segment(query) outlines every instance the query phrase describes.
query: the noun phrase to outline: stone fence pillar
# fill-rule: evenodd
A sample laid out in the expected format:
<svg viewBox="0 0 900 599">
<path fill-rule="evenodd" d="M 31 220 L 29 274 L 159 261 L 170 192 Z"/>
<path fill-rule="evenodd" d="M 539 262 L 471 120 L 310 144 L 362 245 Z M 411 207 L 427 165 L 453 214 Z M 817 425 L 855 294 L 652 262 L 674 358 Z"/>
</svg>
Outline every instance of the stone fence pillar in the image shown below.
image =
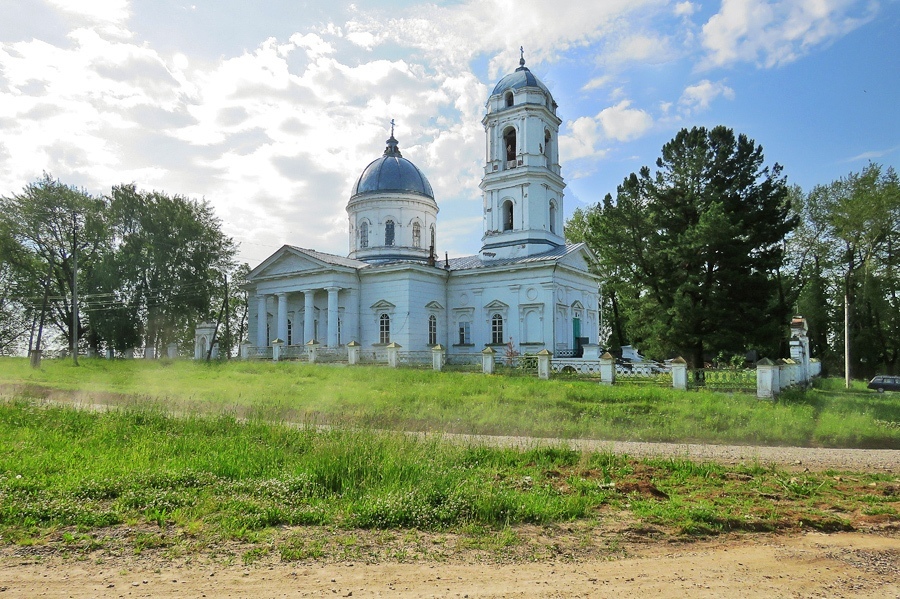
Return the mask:
<svg viewBox="0 0 900 599">
<path fill-rule="evenodd" d="M 687 362 L 680 356 L 672 360 L 671 367 L 673 386 L 674 389 L 683 390 L 687 390 Z"/>
<path fill-rule="evenodd" d="M 773 382 L 778 368 L 769 358 L 764 358 L 757 362 L 757 397 L 761 399 L 774 399 L 775 395 Z"/>
<path fill-rule="evenodd" d="M 170 359 L 176 359 L 178 356 L 178 343 L 173 342 L 168 344 L 167 349 L 167 357 Z"/>
<path fill-rule="evenodd" d="M 432 347 L 432 363 L 434 371 L 441 371 L 445 362 L 445 350 L 442 345 L 439 344 Z"/>
<path fill-rule="evenodd" d="M 600 357 L 600 384 L 611 385 L 615 383 L 615 359 L 608 351 Z"/>
<path fill-rule="evenodd" d="M 399 365 L 399 350 L 402 346 L 393 342 L 386 346 L 387 354 L 387 358 L 388 366 L 396 369 Z"/>
<path fill-rule="evenodd" d="M 348 361 L 349 365 L 357 365 L 359 362 L 360 344 L 355 341 L 351 341 L 351 342 L 347 344 L 348 354 Z"/>
<path fill-rule="evenodd" d="M 308 362 L 311 364 L 316 363 L 317 359 L 317 352 L 319 343 L 312 338 L 306 345 L 308 358 Z"/>
<path fill-rule="evenodd" d="M 551 368 L 551 358 L 552 354 L 547 349 L 543 349 L 537 353 L 537 361 L 538 377 L 541 379 L 549 379 Z"/>
<path fill-rule="evenodd" d="M 246 360 L 250 360 L 250 351 L 252 346 L 249 341 L 244 341 L 240 346 L 240 353 L 241 359 Z"/>
<path fill-rule="evenodd" d="M 277 338 L 272 341 L 273 354 L 272 354 L 274 363 L 280 360 L 282 354 L 282 350 L 284 345 L 284 341 L 278 338 Z"/>
<path fill-rule="evenodd" d="M 483 373 L 488 374 L 493 374 L 495 364 L 494 359 L 495 351 L 490 347 L 486 347 L 482 352 L 482 363 Z"/>
</svg>

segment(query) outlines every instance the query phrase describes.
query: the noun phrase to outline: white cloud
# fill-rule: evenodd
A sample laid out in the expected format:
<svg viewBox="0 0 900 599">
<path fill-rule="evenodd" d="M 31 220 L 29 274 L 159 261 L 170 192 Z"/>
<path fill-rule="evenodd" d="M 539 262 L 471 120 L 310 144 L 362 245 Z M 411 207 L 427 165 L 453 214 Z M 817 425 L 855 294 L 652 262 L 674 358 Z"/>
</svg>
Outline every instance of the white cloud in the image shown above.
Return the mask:
<svg viewBox="0 0 900 599">
<path fill-rule="evenodd" d="M 612 64 L 616 64 L 636 62 L 647 64 L 658 64 L 673 60 L 676 55 L 668 38 L 662 36 L 640 33 L 628 36 L 618 41 L 600 57 L 601 62 Z"/>
<path fill-rule="evenodd" d="M 694 4 L 688 1 L 683 1 L 685 2 L 680 2 L 675 5 L 675 9 L 674 11 L 677 16 L 689 16 L 695 13 L 698 9 L 697 5 Z"/>
<path fill-rule="evenodd" d="M 608 75 L 604 75 L 602 76 L 596 77 L 590 80 L 582 86 L 581 91 L 587 91 L 596 89 L 600 89 L 607 86 L 613 80 L 612 76 Z"/>
<path fill-rule="evenodd" d="M 679 100 L 679 105 L 686 114 L 693 114 L 708 109 L 712 101 L 720 97 L 723 97 L 729 100 L 733 100 L 735 96 L 734 90 L 723 83 L 722 81 L 714 82 L 704 79 L 697 84 L 686 87 Z"/>
<path fill-rule="evenodd" d="M 597 116 L 606 138 L 622 141 L 627 141 L 635 139 L 641 136 L 653 126 L 653 118 L 643 110 L 630 108 L 631 102 L 623 99 L 619 104 L 604 109 Z"/>
<path fill-rule="evenodd" d="M 560 136 L 560 146 L 561 162 L 583 158 L 600 158 L 608 151 L 597 146 L 604 142 L 616 141 L 623 142 L 639 138 L 653 126 L 653 119 L 646 111 L 631 108 L 631 102 L 626 99 L 613 106 L 605 108 L 594 117 L 580 117 L 566 124 L 567 134 Z"/>
<path fill-rule="evenodd" d="M 724 66 L 737 62 L 752 62 L 768 68 L 789 63 L 809 52 L 812 47 L 830 42 L 846 34 L 872 18 L 876 9 L 874 5 L 856 0 L 723 0 L 721 10 L 710 18 L 702 29 L 702 45 L 708 51 L 701 68 Z"/>
<path fill-rule="evenodd" d="M 76 26 L 88 26 L 108 35 L 119 37 L 126 37 L 130 35 L 126 27 L 126 22 L 130 15 L 129 0 L 44 0 L 49 4 L 71 19 Z"/>
</svg>

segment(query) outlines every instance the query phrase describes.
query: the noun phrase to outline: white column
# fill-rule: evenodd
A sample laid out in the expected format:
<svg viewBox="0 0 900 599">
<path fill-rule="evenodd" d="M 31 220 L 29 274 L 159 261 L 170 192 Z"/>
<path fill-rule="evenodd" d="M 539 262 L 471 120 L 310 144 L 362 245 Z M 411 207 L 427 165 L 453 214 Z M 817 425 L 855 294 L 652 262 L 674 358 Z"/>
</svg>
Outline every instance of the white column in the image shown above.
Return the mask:
<svg viewBox="0 0 900 599">
<path fill-rule="evenodd" d="M 326 288 L 328 292 L 328 312 L 327 335 L 327 345 L 333 348 L 338 346 L 338 294 L 340 287 L 333 286 Z"/>
<path fill-rule="evenodd" d="M 304 342 L 315 340 L 314 321 L 314 298 L 315 290 L 304 290 L 304 335 L 306 338 Z"/>
<path fill-rule="evenodd" d="M 267 336 L 266 332 L 267 326 L 267 317 L 266 296 L 260 293 L 257 297 L 258 304 L 257 313 L 258 320 L 257 325 L 257 346 L 264 347 L 267 345 Z"/>
<path fill-rule="evenodd" d="M 286 343 L 287 335 L 288 316 L 287 311 L 287 294 L 283 292 L 276 294 L 277 302 L 277 337 Z"/>
</svg>

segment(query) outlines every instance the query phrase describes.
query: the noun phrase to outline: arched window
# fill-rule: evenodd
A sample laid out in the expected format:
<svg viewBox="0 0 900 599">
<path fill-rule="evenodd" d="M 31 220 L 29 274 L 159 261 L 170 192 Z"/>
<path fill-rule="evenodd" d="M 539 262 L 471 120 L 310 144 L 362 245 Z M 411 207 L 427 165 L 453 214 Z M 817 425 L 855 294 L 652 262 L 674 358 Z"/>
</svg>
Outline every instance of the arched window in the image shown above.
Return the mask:
<svg viewBox="0 0 900 599">
<path fill-rule="evenodd" d="M 430 249 L 433 251 L 436 247 L 436 234 L 434 225 L 431 225 L 430 230 Z"/>
<path fill-rule="evenodd" d="M 549 228 L 551 233 L 556 233 L 556 217 L 557 211 L 555 202 L 551 199 L 549 206 Z"/>
<path fill-rule="evenodd" d="M 395 237 L 395 225 L 393 220 L 388 220 L 385 224 L 385 246 L 393 246 Z"/>
<path fill-rule="evenodd" d="M 414 222 L 412 227 L 413 247 L 417 248 L 421 248 L 421 227 L 418 222 Z"/>
<path fill-rule="evenodd" d="M 502 230 L 504 231 L 513 230 L 513 204 L 511 200 L 506 200 L 502 205 Z"/>
<path fill-rule="evenodd" d="M 433 346 L 437 344 L 437 320 L 435 315 L 430 315 L 428 321 L 428 344 Z"/>
<path fill-rule="evenodd" d="M 368 223 L 364 221 L 359 225 L 359 245 L 360 249 L 368 247 Z"/>
<path fill-rule="evenodd" d="M 516 157 L 517 149 L 516 130 L 512 126 L 504 131 L 503 137 L 507 161 L 515 161 Z"/>
<path fill-rule="evenodd" d="M 500 344 L 504 343 L 503 338 L 504 338 L 503 327 L 503 318 L 501 314 L 497 313 L 491 317 L 491 344 Z"/>
<path fill-rule="evenodd" d="M 551 134 L 549 130 L 545 130 L 544 139 L 544 153 L 548 161 L 548 167 L 551 155 L 551 143 L 552 139 Z"/>
<path fill-rule="evenodd" d="M 512 92 L 508 91 L 505 95 L 505 103 L 506 107 L 512 107 L 514 104 L 514 96 Z"/>
<path fill-rule="evenodd" d="M 387 314 L 381 314 L 379 320 L 379 342 L 383 344 L 390 344 L 390 316 Z"/>
</svg>

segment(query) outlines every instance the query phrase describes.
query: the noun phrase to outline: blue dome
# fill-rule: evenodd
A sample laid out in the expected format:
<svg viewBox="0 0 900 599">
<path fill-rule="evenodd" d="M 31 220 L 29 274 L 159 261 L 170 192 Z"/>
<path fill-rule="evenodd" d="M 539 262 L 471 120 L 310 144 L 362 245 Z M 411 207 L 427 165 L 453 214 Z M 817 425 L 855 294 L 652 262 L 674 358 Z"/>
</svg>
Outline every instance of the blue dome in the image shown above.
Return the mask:
<svg viewBox="0 0 900 599">
<path fill-rule="evenodd" d="M 507 75 L 500 80 L 495 87 L 491 95 L 496 95 L 501 94 L 509 90 L 514 90 L 526 87 L 536 87 L 540 89 L 552 98 L 550 91 L 538 78 L 534 76 L 528 68 L 523 65 L 524 61 L 520 61 L 521 66 L 512 73 Z"/>
<path fill-rule="evenodd" d="M 393 136 L 389 139 L 383 156 L 373 161 L 365 168 L 352 189 L 351 198 L 360 194 L 386 192 L 395 192 L 416 193 L 434 199 L 433 189 L 427 179 L 417 167 L 407 159 L 403 158 L 398 148 L 398 142 Z"/>
</svg>

